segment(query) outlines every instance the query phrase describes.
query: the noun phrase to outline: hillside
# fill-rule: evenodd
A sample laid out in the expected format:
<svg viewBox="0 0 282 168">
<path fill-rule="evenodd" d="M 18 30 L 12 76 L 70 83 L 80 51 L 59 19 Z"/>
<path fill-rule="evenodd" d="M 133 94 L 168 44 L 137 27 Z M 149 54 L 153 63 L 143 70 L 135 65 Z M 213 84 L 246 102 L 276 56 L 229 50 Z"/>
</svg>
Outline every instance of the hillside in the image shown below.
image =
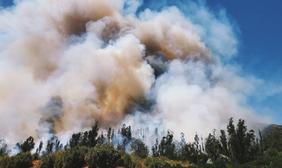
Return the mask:
<svg viewBox="0 0 282 168">
<path fill-rule="evenodd" d="M 274 148 L 278 150 L 278 151 L 282 151 L 282 125 L 279 125 L 273 124 L 268 126 L 262 131 L 262 135 L 264 143 L 266 148 Z"/>
<path fill-rule="evenodd" d="M 214 132 L 203 138 L 195 135 L 194 141 L 186 141 L 183 137 L 177 140 L 172 133 L 168 131 L 166 135 L 159 139 L 151 139 L 156 143 L 152 146 L 148 146 L 140 139 L 134 137 L 131 131 L 131 127 L 124 125 L 116 131 L 110 128 L 106 134 L 101 132 L 98 124 L 94 125 L 91 130 L 72 134 L 67 144 L 62 144 L 58 138 L 54 136 L 47 141 L 36 147 L 34 137 L 29 137 L 26 141 L 17 143 L 16 147 L 20 152 L 13 156 L 9 156 L 9 151 L 5 150 L 5 146 L 1 145 L 0 168 L 30 168 L 31 166 L 35 168 L 77 168 L 86 167 L 93 168 L 97 167 L 104 168 L 113 168 L 117 167 L 132 168 L 138 167 L 141 168 L 179 168 L 196 167 L 200 168 L 205 167 L 251 167 L 264 167 L 279 168 L 282 164 L 282 151 L 281 147 L 282 137 L 282 125 L 269 125 L 257 136 L 253 130 L 248 130 L 244 120 L 239 119 L 237 123 L 233 123 L 232 117 L 227 124 L 227 130 L 220 130 L 220 136 L 217 136 Z M 35 150 L 36 152 L 30 152 Z"/>
</svg>

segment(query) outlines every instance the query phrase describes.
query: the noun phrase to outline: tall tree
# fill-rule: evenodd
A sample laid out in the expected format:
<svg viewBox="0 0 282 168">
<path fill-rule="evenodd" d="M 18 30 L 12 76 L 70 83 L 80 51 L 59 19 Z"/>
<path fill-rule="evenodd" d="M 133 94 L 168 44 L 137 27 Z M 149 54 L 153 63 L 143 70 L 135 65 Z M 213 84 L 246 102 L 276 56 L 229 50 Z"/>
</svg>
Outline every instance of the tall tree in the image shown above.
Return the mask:
<svg viewBox="0 0 282 168">
<path fill-rule="evenodd" d="M 228 147 L 230 150 L 230 156 L 233 161 L 236 162 L 237 157 L 238 143 L 235 127 L 233 123 L 233 118 L 231 118 L 230 117 L 229 122 L 227 126 L 227 130 L 229 138 L 228 141 Z"/>
<path fill-rule="evenodd" d="M 59 140 L 56 136 L 52 136 L 47 142 L 46 149 L 46 154 L 51 154 L 49 153 L 55 152 L 61 150 L 63 146 Z"/>
<path fill-rule="evenodd" d="M 237 124 L 236 132 L 237 138 L 237 146 L 236 150 L 237 148 L 235 155 L 236 153 L 236 157 L 240 164 L 241 163 L 242 163 L 246 161 L 247 148 L 246 141 L 246 136 L 247 128 L 245 124 L 245 121 L 241 119 L 240 118 Z"/>
<path fill-rule="evenodd" d="M 176 155 L 175 154 L 175 143 L 173 141 L 173 135 L 172 133 L 168 131 L 166 136 L 162 138 L 162 139 L 159 145 L 159 152 L 160 156 L 164 156 L 170 159 L 174 159 Z"/>
<path fill-rule="evenodd" d="M 127 127 L 124 123 L 120 131 L 120 133 L 122 137 L 122 143 L 119 147 L 120 149 L 124 151 L 127 145 L 131 142 L 132 138 L 131 126 L 129 126 Z"/>
<path fill-rule="evenodd" d="M 148 155 L 148 149 L 146 145 L 139 139 L 134 139 L 131 144 L 131 148 L 134 154 L 140 157 L 141 158 L 146 158 Z"/>
<path fill-rule="evenodd" d="M 5 142 L 4 140 L 0 139 L 0 156 L 4 156 L 8 155 L 9 151 L 8 153 L 8 146 Z"/>
<path fill-rule="evenodd" d="M 80 145 L 81 135 L 81 133 L 74 133 L 73 135 L 72 133 L 71 139 L 70 137 L 69 144 L 70 148 L 73 148 L 79 145 Z M 88 136 L 85 136 L 83 137 L 87 138 L 87 140 L 85 140 L 87 143 L 88 139 Z M 83 135 L 85 135 L 84 133 Z"/>
<path fill-rule="evenodd" d="M 95 123 L 91 130 L 89 131 L 88 136 L 88 140 L 89 144 L 87 144 L 91 147 L 94 147 L 97 143 L 97 138 L 99 129 L 99 125 L 98 122 L 95 122 Z"/>
<path fill-rule="evenodd" d="M 219 159 L 220 153 L 220 142 L 216 139 L 215 134 L 209 134 L 207 140 L 206 138 L 205 149 L 207 153 L 209 158 L 211 158 L 213 162 L 217 161 Z"/>
<path fill-rule="evenodd" d="M 24 142 L 20 144 L 21 143 L 17 143 L 16 145 L 19 149 L 21 152 L 26 153 L 24 152 L 29 152 L 33 149 L 35 144 L 34 142 L 34 138 L 30 136 L 30 137 L 27 138 Z"/>
<path fill-rule="evenodd" d="M 220 140 L 221 148 L 220 146 L 221 151 L 221 155 L 222 154 L 226 156 L 230 156 L 228 149 L 228 145 L 227 138 L 226 134 L 224 130 L 220 130 Z"/>
</svg>

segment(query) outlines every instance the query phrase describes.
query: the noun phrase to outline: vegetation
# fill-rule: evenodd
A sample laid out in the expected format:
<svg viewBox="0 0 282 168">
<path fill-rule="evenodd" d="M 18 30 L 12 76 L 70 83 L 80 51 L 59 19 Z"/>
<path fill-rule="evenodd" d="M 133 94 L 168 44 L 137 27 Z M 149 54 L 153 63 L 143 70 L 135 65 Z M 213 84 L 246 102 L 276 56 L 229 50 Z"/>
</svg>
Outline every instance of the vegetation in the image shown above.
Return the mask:
<svg viewBox="0 0 282 168">
<path fill-rule="evenodd" d="M 244 120 L 240 119 L 235 125 L 232 117 L 229 121 L 225 130 L 214 131 L 205 138 L 200 137 L 196 134 L 193 142 L 186 142 L 183 133 L 179 141 L 175 140 L 173 133 L 169 131 L 160 140 L 156 139 L 155 144 L 150 149 L 143 141 L 132 136 L 131 127 L 124 125 L 115 134 L 115 130 L 109 128 L 105 135 L 100 130 L 97 122 L 90 130 L 73 134 L 66 145 L 64 146 L 56 136 L 51 137 L 44 146 L 42 141 L 35 150 L 35 143 L 33 137 L 28 137 L 25 141 L 15 144 L 19 152 L 15 155 L 9 155 L 9 151 L 7 146 L 3 140 L 0 140 L 0 168 L 28 168 L 32 167 L 51 168 L 80 168 L 84 167 L 93 168 L 113 168 L 117 167 L 134 168 L 184 168 L 188 167 L 201 168 L 222 168 L 226 167 L 235 168 L 240 167 L 279 168 L 282 164 L 282 127 L 277 125 L 271 125 L 261 132 L 260 131 L 256 134 L 254 130 L 248 130 Z"/>
</svg>

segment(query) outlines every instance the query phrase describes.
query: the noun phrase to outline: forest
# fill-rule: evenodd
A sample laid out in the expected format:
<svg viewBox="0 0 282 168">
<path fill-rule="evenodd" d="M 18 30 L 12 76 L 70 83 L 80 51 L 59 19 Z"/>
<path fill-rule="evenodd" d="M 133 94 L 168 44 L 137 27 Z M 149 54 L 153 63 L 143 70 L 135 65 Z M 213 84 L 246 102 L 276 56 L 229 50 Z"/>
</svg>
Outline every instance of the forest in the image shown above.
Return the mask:
<svg viewBox="0 0 282 168">
<path fill-rule="evenodd" d="M 116 131 L 110 127 L 106 133 L 102 133 L 97 122 L 91 129 L 83 132 L 74 133 L 64 146 L 56 136 L 52 136 L 44 146 L 43 141 L 35 148 L 35 139 L 29 136 L 25 141 L 17 143 L 15 146 L 18 150 L 17 154 L 11 155 L 8 147 L 2 139 L 0 143 L 0 167 L 3 168 L 101 168 L 114 168 L 118 167 L 133 168 L 213 168 L 238 168 L 242 167 L 271 168 L 280 168 L 282 164 L 282 127 L 278 125 L 270 125 L 261 131 L 256 132 L 248 128 L 245 121 L 242 118 L 235 122 L 231 117 L 227 123 L 226 130 L 215 130 L 206 137 L 200 137 L 196 134 L 193 142 L 187 142 L 183 133 L 180 139 L 175 139 L 173 132 L 167 130 L 167 134 L 160 139 L 155 139 L 155 144 L 151 147 L 147 146 L 142 140 L 133 137 L 131 126 L 122 125 L 122 127 Z M 122 139 L 118 143 L 113 141 L 114 136 L 118 136 Z"/>
</svg>

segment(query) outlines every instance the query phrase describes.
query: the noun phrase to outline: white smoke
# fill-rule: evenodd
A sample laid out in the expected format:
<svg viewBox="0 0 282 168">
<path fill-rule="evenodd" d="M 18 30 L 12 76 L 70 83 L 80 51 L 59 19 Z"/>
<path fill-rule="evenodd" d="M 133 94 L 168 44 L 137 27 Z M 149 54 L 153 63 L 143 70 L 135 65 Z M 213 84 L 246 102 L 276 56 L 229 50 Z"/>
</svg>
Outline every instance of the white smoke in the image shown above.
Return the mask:
<svg viewBox="0 0 282 168">
<path fill-rule="evenodd" d="M 107 0 L 103 1 L 95 0 L 63 0 L 57 1 L 21 0 L 12 9 L 1 9 L 0 18 L 0 136 L 6 139 L 11 144 L 30 136 L 41 138 L 49 134 L 63 135 L 90 127 L 97 119 L 103 127 L 114 126 L 124 122 L 132 125 L 134 129 L 143 128 L 149 132 L 148 137 L 154 137 L 156 128 L 160 130 L 171 129 L 177 133 L 182 132 L 192 137 L 197 132 L 204 134 L 212 130 L 224 127 L 229 117 L 243 118 L 254 127 L 260 122 L 268 121 L 255 114 L 245 101 L 255 82 L 246 77 L 241 77 L 234 66 L 223 63 L 237 53 L 237 39 L 231 24 L 223 12 L 217 17 L 203 6 L 195 4 L 191 6 L 191 14 L 185 15 L 176 7 L 172 7 L 156 12 L 148 9 L 138 15 L 134 14 L 140 3 L 127 3 L 128 7 L 125 12 L 123 7 L 126 2 L 122 0 Z M 151 102 L 150 108 L 138 110 L 137 106 L 142 106 L 142 101 Z M 156 75 L 156 66 L 161 67 L 160 74 Z M 163 59 L 157 59 L 161 55 Z"/>
</svg>

